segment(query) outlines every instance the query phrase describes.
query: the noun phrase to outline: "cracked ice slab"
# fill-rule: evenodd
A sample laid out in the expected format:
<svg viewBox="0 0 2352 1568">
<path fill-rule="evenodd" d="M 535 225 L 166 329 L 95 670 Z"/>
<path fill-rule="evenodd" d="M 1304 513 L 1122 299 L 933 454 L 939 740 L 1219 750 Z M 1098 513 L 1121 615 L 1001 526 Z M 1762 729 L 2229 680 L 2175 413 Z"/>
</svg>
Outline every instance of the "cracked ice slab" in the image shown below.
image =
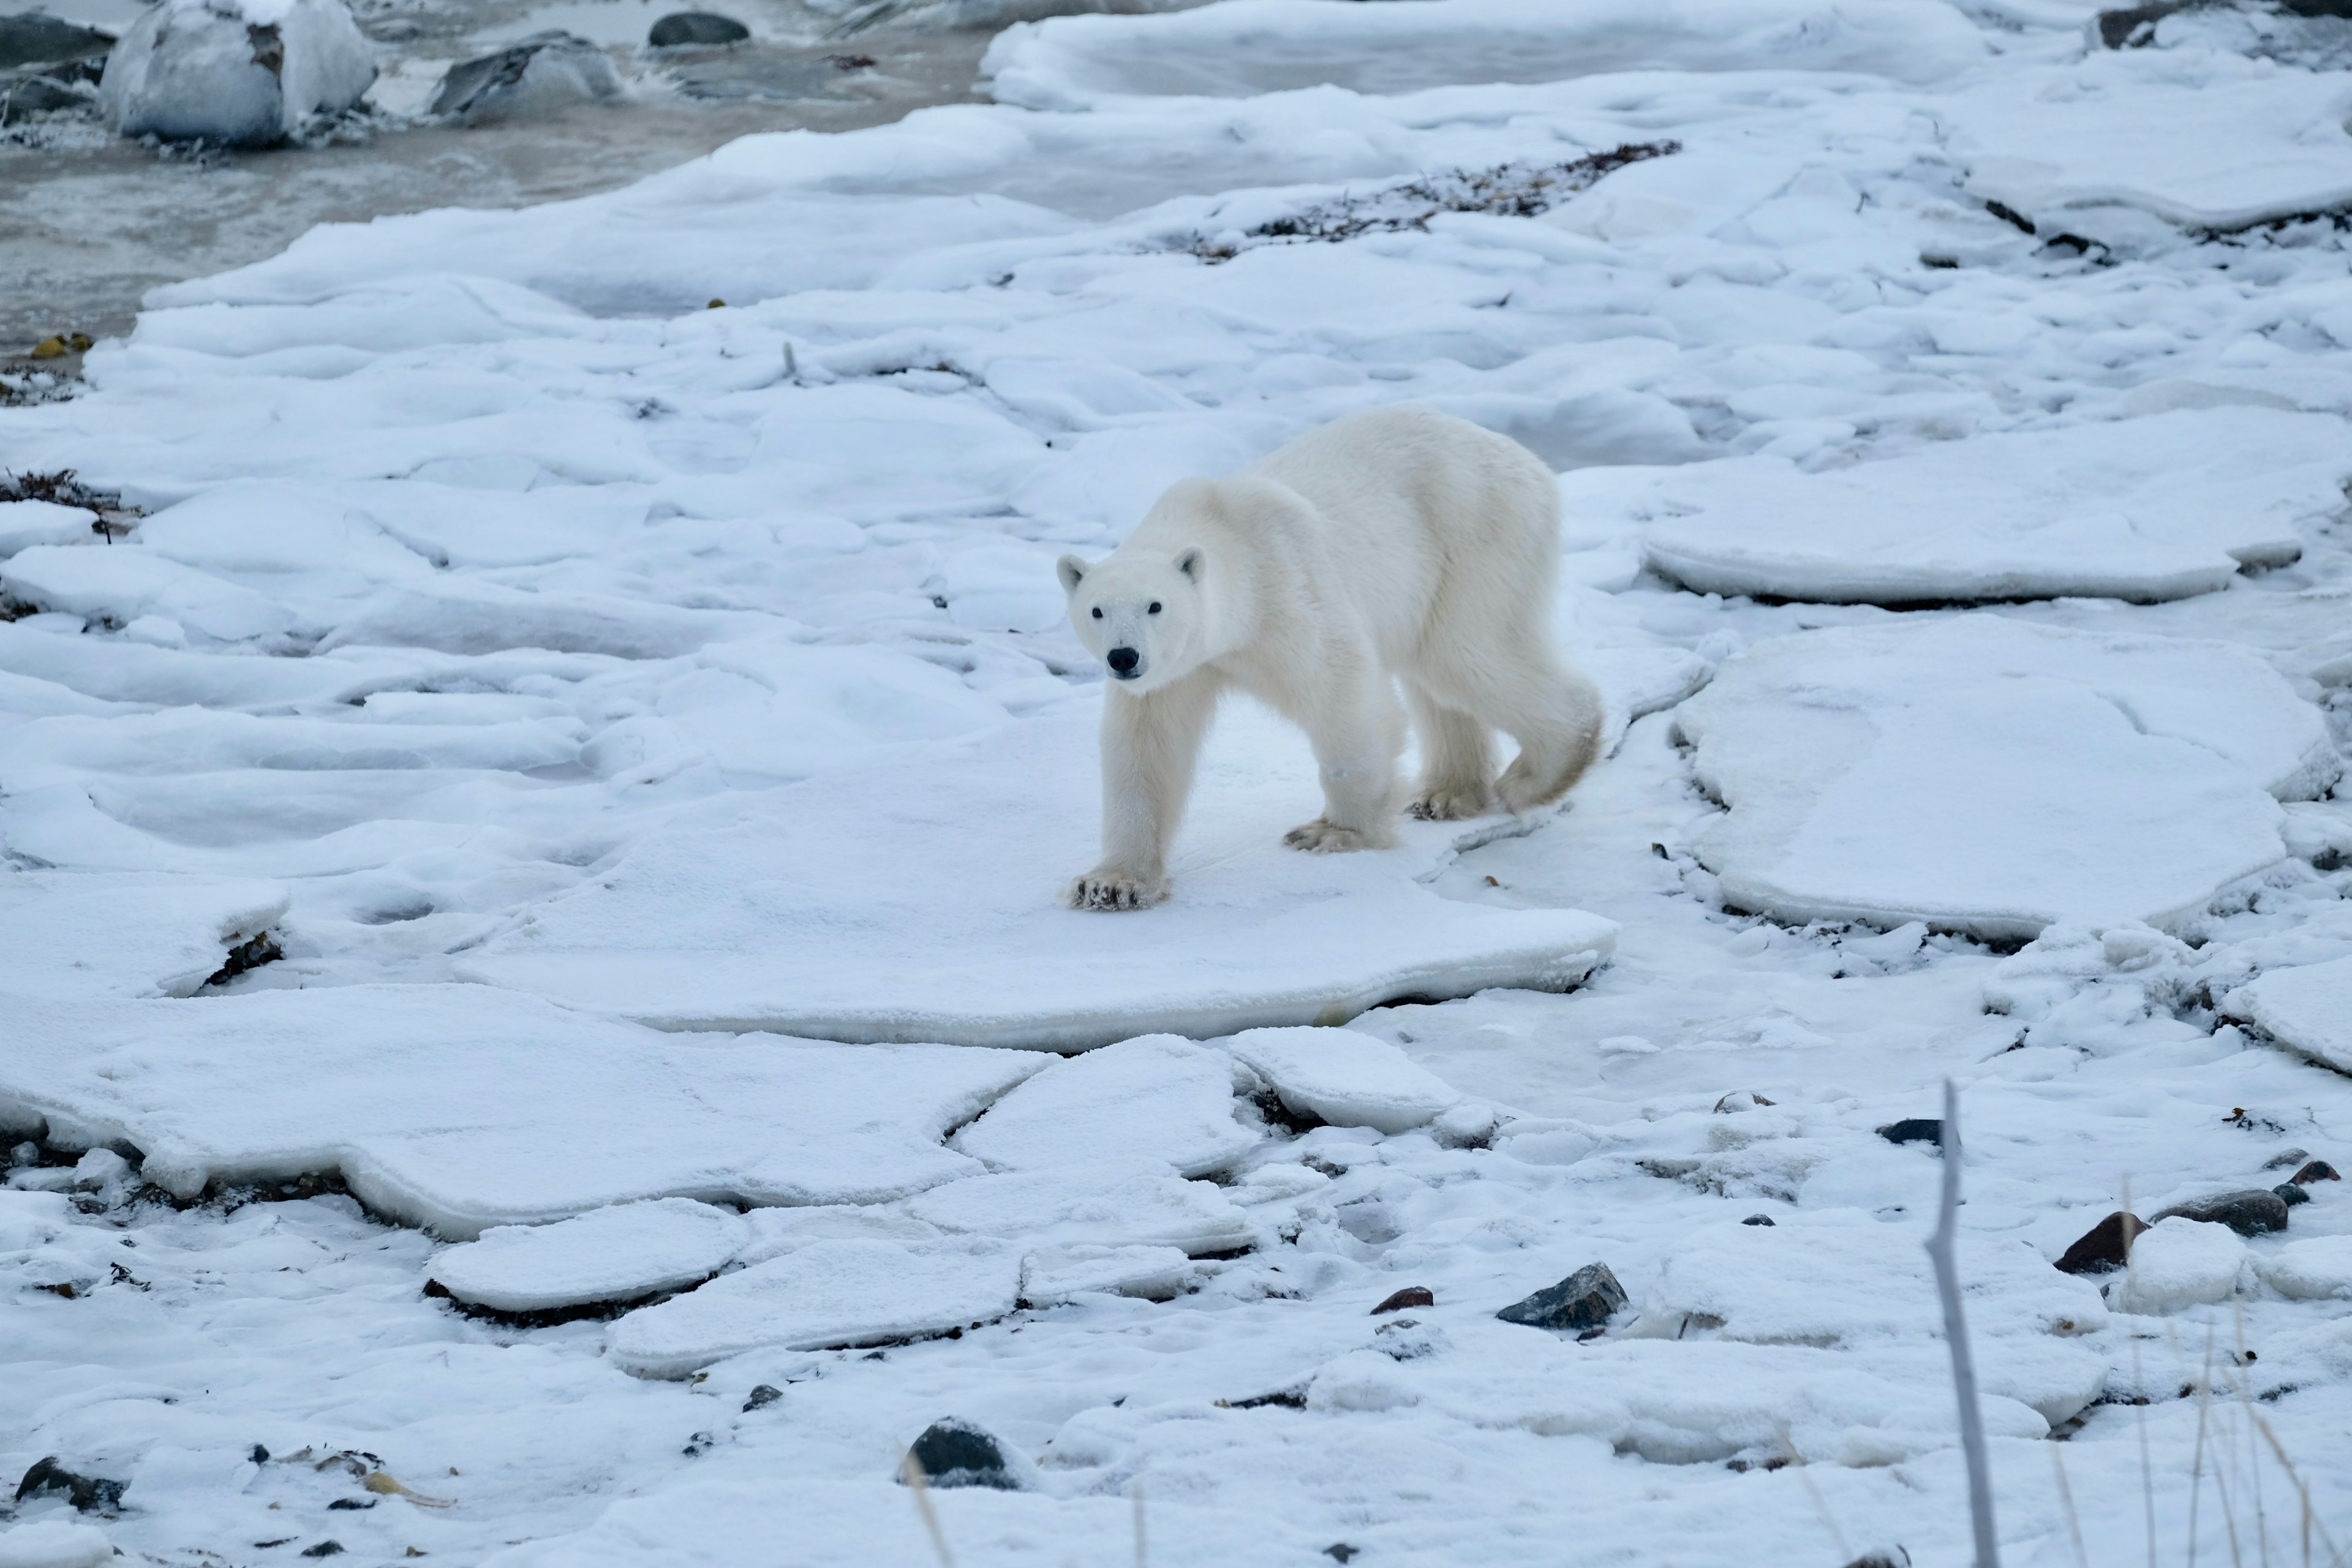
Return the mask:
<svg viewBox="0 0 2352 1568">
<path fill-rule="evenodd" d="M 2345 128 L 2352 93 L 2342 73 L 2297 70 L 2219 49 L 2098 51 L 2074 66 L 2024 71 L 1954 97 L 1937 110 L 1972 194 L 2001 201 L 2051 234 L 2074 225 L 2101 238 L 2097 208 L 2128 207 L 2185 227 L 2231 230 L 2282 217 L 2331 211 L 2352 202 L 2352 135 Z"/>
<path fill-rule="evenodd" d="M 2275 1039 L 2340 1071 L 2352 1072 L 2352 956 L 2318 963 L 2273 969 L 2231 994 L 2228 1003 L 2231 1013 L 2247 1018 Z"/>
<path fill-rule="evenodd" d="M 1777 458 L 1756 457 L 1668 472 L 1657 482 L 1643 550 L 1653 568 L 1696 591 L 1824 602 L 1893 605 L 2084 595 L 2152 602 L 2222 589 L 2242 567 L 2284 564 L 2301 554 L 2300 527 L 2339 513 L 2352 461 L 2352 427 L 2333 416 L 2226 406 L 2113 423 L 1934 444 L 1899 457 L 1811 474 Z"/>
<path fill-rule="evenodd" d="M 731 1211 L 681 1197 L 610 1206 L 545 1226 L 499 1227 L 437 1255 L 432 1266 L 432 1279 L 457 1300 L 508 1312 L 526 1312 L 595 1302 L 625 1301 L 696 1284 L 716 1274 L 745 1249 L 751 1238 L 751 1226 Z"/>
<path fill-rule="evenodd" d="M 545 1223 L 632 1199 L 674 1196 L 793 1205 L 887 1202 L 983 1170 L 978 1162 L 943 1147 L 940 1138 L 1043 1065 L 1033 1053 L 815 1045 L 771 1038 L 687 1039 L 570 1013 L 536 999 L 473 986 L 365 985 L 264 992 L 198 1001 L 61 1001 L 7 994 L 11 1045 L 0 1057 L 0 1115 L 45 1117 L 68 1143 L 126 1140 L 144 1152 L 146 1178 L 184 1198 L 219 1185 L 338 1171 L 357 1196 L 382 1214 L 462 1240 L 500 1225 Z"/>
<path fill-rule="evenodd" d="M 611 871 L 460 960 L 468 977 L 669 1029 L 763 1029 L 811 1038 L 1083 1050 L 1155 1030 L 1206 1038 L 1259 1026 L 1337 1022 L 1399 995 L 1454 998 L 1496 986 L 1566 991 L 1610 955 L 1616 927 L 1601 917 L 1571 910 L 1502 910 L 1447 900 L 1423 883 L 1465 842 L 1537 827 L 1540 819 L 1446 825 L 1402 823 L 1399 849 L 1319 857 L 1284 848 L 1281 833 L 1320 809 L 1314 763 L 1302 737 L 1253 705 L 1235 700 L 1219 716 L 1171 860 L 1172 900 L 1136 913 L 1074 912 L 1058 903 L 1058 884 L 1095 861 L 1098 781 L 1094 704 L 1070 703 L 1037 719 L 759 796 L 644 840 Z M 1547 830 L 1575 832 L 1572 814 Z"/>
<path fill-rule="evenodd" d="M 1730 809 L 1701 835 L 1696 849 L 1731 904 L 1790 921 L 1854 920 L 1892 927 L 1911 921 L 1990 938 L 2030 937 L 2059 919 L 2136 919 L 2161 928 L 2203 907 L 2220 889 L 2283 858 L 2281 799 L 2324 793 L 2337 768 L 2321 716 L 2258 658 L 2225 645 L 2054 630 L 1989 615 L 1808 632 L 1758 645 L 1676 711 L 1701 784 Z"/>
</svg>

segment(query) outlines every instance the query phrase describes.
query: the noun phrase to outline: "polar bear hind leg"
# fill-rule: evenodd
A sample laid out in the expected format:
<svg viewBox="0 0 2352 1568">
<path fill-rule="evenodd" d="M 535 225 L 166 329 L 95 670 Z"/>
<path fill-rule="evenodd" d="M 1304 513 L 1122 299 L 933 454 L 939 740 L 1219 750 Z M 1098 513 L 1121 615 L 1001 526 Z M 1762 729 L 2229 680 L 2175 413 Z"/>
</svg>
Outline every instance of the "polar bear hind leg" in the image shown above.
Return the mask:
<svg viewBox="0 0 2352 1568">
<path fill-rule="evenodd" d="M 1446 705 L 1416 682 L 1408 682 L 1407 689 L 1423 755 L 1422 778 L 1406 813 L 1418 819 L 1433 821 L 1464 820 L 1483 816 L 1491 808 L 1496 763 L 1490 726 L 1473 714 Z"/>
<path fill-rule="evenodd" d="M 1507 813 L 1523 814 L 1557 800 L 1575 784 L 1599 753 L 1602 711 L 1601 695 L 1588 678 L 1571 669 L 1531 630 L 1509 632 L 1449 651 L 1439 667 L 1418 672 L 1439 702 L 1514 737 L 1519 752 L 1494 784 L 1494 798 Z"/>
</svg>

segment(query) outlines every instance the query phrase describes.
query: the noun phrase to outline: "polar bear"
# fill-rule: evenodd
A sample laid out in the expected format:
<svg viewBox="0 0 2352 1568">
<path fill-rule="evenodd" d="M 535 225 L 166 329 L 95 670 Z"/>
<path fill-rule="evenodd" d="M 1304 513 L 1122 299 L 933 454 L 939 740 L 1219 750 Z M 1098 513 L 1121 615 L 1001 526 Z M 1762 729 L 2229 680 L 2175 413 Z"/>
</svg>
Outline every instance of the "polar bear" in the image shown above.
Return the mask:
<svg viewBox="0 0 2352 1568">
<path fill-rule="evenodd" d="M 1065 555 L 1057 564 L 1076 633 L 1108 674 L 1101 735 L 1104 805 L 1102 860 L 1067 887 L 1066 900 L 1080 910 L 1141 910 L 1167 897 L 1166 857 L 1189 793 L 1200 745 L 1221 694 L 1233 688 L 1254 695 L 1307 731 L 1326 795 L 1322 815 L 1286 834 L 1288 846 L 1319 853 L 1391 847 L 1404 721 L 1396 689 L 1402 682 L 1421 741 L 1425 768 L 1408 811 L 1429 820 L 1478 816 L 1496 802 L 1516 814 L 1557 799 L 1577 781 L 1598 752 L 1602 701 L 1591 680 L 1563 662 L 1550 634 L 1559 532 L 1558 488 L 1549 468 L 1517 443 L 1430 408 L 1394 406 L 1340 418 L 1224 479 L 1188 479 L 1169 489 L 1126 542 L 1098 563 Z M 1492 731 L 1516 738 L 1518 756 L 1496 778 Z"/>
</svg>

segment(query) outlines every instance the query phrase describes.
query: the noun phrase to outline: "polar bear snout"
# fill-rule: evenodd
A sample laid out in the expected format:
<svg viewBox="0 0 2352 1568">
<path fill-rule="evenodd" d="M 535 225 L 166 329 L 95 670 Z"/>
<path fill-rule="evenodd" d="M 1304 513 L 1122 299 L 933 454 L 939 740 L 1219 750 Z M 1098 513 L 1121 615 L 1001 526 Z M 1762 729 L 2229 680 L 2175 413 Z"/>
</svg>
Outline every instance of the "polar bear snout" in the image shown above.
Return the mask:
<svg viewBox="0 0 2352 1568">
<path fill-rule="evenodd" d="M 1142 658 L 1135 647 L 1123 646 L 1111 648 L 1104 658 L 1114 676 L 1122 680 L 1135 680 L 1142 672 Z"/>
</svg>

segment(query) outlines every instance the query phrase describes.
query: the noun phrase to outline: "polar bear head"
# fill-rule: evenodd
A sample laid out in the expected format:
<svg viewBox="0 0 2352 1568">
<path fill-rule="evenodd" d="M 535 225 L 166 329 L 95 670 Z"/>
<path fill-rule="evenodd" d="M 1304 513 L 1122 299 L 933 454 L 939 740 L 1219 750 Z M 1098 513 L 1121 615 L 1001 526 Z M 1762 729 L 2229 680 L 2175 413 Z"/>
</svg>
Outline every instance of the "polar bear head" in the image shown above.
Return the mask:
<svg viewBox="0 0 2352 1568">
<path fill-rule="evenodd" d="M 1062 556 L 1056 568 L 1068 598 L 1070 619 L 1081 643 L 1101 661 L 1110 679 L 1138 696 L 1182 677 L 1204 661 L 1203 552 L 1196 545 L 1169 552 L 1123 547 L 1094 564 L 1074 555 Z"/>
</svg>

